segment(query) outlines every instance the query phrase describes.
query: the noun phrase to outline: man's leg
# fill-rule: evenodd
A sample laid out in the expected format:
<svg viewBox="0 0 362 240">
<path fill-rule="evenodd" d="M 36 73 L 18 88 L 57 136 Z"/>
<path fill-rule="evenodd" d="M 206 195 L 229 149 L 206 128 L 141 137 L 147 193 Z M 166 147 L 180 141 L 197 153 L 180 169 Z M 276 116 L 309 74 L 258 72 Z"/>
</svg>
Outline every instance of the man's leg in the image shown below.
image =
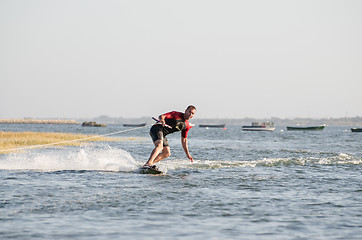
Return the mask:
<svg viewBox="0 0 362 240">
<path fill-rule="evenodd" d="M 164 146 L 162 152 L 158 154 L 158 156 L 154 159 L 153 164 L 154 164 L 170 156 L 171 155 L 170 148 L 169 146 L 165 146 L 165 148 Z"/>
<path fill-rule="evenodd" d="M 154 161 L 161 152 L 163 149 L 163 140 L 156 140 L 154 143 L 155 147 L 151 153 L 151 154 L 148 161 L 147 161 L 145 165 L 147 165 L 152 166 L 154 162 Z"/>
<path fill-rule="evenodd" d="M 151 166 L 160 161 L 170 156 L 170 147 L 168 146 L 163 147 L 163 142 L 162 140 L 158 140 L 154 142 L 155 147 L 151 153 L 151 154 L 148 161 L 147 161 L 145 165 L 147 165 Z"/>
</svg>

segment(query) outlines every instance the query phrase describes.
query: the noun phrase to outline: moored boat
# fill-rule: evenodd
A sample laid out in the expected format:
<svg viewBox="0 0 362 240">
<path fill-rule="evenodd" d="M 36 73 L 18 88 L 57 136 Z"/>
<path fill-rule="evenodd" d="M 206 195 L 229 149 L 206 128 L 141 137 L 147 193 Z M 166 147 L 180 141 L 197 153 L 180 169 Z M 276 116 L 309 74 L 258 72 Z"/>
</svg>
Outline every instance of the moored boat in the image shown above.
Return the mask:
<svg viewBox="0 0 362 240">
<path fill-rule="evenodd" d="M 105 127 L 108 125 L 103 124 L 99 124 L 95 122 L 83 122 L 82 126 L 85 127 Z"/>
<path fill-rule="evenodd" d="M 299 127 L 301 126 L 293 127 L 287 127 L 287 130 L 290 131 L 322 131 L 324 129 L 325 125 L 321 125 L 319 126 L 315 126 Z"/>
<path fill-rule="evenodd" d="M 351 131 L 354 132 L 362 132 L 362 128 L 351 128 Z"/>
<path fill-rule="evenodd" d="M 260 124 L 257 122 L 253 122 L 251 126 L 242 126 L 242 130 L 245 131 L 273 131 L 275 130 L 275 126 L 273 122 L 264 122 L 261 124 Z"/>
<path fill-rule="evenodd" d="M 124 127 L 141 127 L 146 126 L 146 123 L 142 123 L 138 124 L 123 124 Z"/>
<path fill-rule="evenodd" d="M 226 124 L 200 124 L 199 127 L 206 128 L 225 128 Z"/>
</svg>

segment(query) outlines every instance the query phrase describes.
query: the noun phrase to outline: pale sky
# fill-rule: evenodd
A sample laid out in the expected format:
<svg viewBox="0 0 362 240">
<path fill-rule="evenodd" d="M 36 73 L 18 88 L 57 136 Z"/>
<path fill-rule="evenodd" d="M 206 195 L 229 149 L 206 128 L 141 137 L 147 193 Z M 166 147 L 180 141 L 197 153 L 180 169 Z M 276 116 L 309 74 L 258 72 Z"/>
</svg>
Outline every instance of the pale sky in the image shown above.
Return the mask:
<svg viewBox="0 0 362 240">
<path fill-rule="evenodd" d="M 116 117 L 133 117 L 154 116 L 173 110 L 183 111 L 191 103 L 199 109 L 194 117 L 209 118 L 278 117 L 282 118 L 309 117 L 313 118 L 362 116 L 362 1 L 340 0 L 307 0 L 213 1 L 131 0 L 127 1 L 81 0 L 0 0 L 0 118 L 70 118 L 107 116 Z"/>
</svg>

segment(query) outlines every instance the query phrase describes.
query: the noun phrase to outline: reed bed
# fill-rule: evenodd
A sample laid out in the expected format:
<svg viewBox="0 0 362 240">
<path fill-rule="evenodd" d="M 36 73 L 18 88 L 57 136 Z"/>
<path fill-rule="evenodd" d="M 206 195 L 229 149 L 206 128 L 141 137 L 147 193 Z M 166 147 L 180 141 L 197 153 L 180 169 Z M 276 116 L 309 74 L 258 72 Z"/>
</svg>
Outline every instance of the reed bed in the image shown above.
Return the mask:
<svg viewBox="0 0 362 240">
<path fill-rule="evenodd" d="M 79 124 L 77 121 L 73 120 L 52 120 L 34 119 L 0 119 L 0 123 L 5 124 Z"/>
<path fill-rule="evenodd" d="M 4 151 L 7 149 L 15 149 L 25 147 L 41 145 L 50 144 L 54 144 L 54 146 L 59 146 L 63 145 L 70 146 L 79 146 L 85 144 L 85 142 L 94 141 L 118 141 L 123 139 L 118 138 L 114 138 L 98 136 L 94 135 L 74 134 L 69 133 L 41 132 L 6 132 L 0 131 L 0 154 L 4 153 L 8 153 L 12 151 Z M 80 141 L 74 141 L 78 139 Z M 70 140 L 72 142 L 66 142 Z"/>
</svg>

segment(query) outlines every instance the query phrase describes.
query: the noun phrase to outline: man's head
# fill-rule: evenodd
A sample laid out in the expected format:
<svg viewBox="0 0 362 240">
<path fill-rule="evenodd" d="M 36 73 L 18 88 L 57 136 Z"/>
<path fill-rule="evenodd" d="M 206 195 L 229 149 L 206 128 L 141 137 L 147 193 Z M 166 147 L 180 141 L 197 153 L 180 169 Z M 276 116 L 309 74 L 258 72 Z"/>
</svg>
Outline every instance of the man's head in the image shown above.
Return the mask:
<svg viewBox="0 0 362 240">
<path fill-rule="evenodd" d="M 190 107 L 189 105 L 185 111 L 185 115 L 184 113 L 185 120 L 189 120 L 189 119 L 193 118 L 193 117 L 196 112 L 196 107 L 192 105 L 190 105 Z"/>
</svg>

